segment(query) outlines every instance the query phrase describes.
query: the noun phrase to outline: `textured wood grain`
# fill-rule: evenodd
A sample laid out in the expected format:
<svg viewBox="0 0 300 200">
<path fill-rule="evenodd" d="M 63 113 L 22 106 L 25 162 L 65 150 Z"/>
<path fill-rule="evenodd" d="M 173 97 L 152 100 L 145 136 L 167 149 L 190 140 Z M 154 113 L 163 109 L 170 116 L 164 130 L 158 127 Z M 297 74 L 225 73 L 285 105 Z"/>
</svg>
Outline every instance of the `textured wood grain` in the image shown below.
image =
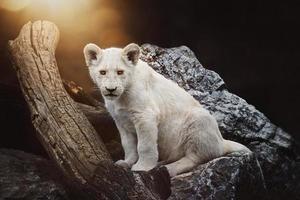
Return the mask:
<svg viewBox="0 0 300 200">
<path fill-rule="evenodd" d="M 31 111 L 32 122 L 38 133 L 38 137 L 48 153 L 67 174 L 72 177 L 76 177 L 83 182 L 91 176 L 95 168 L 100 161 L 106 160 L 110 160 L 110 156 L 106 150 L 103 143 L 93 128 L 74 102 L 65 91 L 58 69 L 55 57 L 55 51 L 59 36 L 59 32 L 57 28 L 53 23 L 45 21 L 38 21 L 34 23 L 28 22 L 22 29 L 18 37 L 13 41 L 9 41 L 9 47 L 10 53 L 20 84 L 23 93 Z"/>
</svg>

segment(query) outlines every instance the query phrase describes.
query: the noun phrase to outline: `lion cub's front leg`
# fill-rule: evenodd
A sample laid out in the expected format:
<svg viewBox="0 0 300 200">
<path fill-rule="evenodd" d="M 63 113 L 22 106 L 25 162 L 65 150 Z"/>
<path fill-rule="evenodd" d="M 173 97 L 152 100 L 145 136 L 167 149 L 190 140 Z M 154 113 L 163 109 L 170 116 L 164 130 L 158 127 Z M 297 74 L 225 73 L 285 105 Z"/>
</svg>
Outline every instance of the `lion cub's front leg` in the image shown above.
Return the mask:
<svg viewBox="0 0 300 200">
<path fill-rule="evenodd" d="M 134 117 L 134 124 L 136 131 L 138 143 L 137 148 L 139 158 L 136 164 L 133 165 L 132 168 L 133 171 L 146 171 L 150 170 L 156 166 L 157 165 L 158 157 L 157 141 L 158 133 L 156 118 L 155 116 L 148 113 L 145 113 Z"/>
<path fill-rule="evenodd" d="M 138 159 L 137 146 L 137 140 L 135 135 L 134 130 L 128 130 L 122 126 L 125 126 L 120 123 L 121 122 L 116 121 L 116 124 L 120 134 L 122 146 L 124 151 L 125 156 L 124 160 L 120 160 L 116 162 L 116 164 L 126 168 L 130 168 L 132 167 L 134 163 L 136 163 Z"/>
</svg>

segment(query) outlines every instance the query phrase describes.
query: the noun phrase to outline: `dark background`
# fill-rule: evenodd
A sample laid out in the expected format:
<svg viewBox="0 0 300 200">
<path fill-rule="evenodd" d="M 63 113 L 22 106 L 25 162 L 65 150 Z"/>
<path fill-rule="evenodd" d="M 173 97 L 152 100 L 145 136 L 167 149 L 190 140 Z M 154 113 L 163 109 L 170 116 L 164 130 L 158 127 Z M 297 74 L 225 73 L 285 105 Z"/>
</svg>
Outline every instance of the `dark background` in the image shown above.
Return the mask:
<svg viewBox="0 0 300 200">
<path fill-rule="evenodd" d="M 289 132 L 299 141 L 300 137 L 298 125 L 300 117 L 300 94 L 299 61 L 300 55 L 299 44 L 300 32 L 297 28 L 300 24 L 300 14 L 298 5 L 284 1 L 280 3 L 261 1 L 211 1 L 207 2 L 196 0 L 185 1 L 181 0 L 154 0 L 150 1 L 132 0 L 127 1 L 119 0 L 114 0 L 106 5 L 118 15 L 118 24 L 112 24 L 106 28 L 97 29 L 97 25 L 76 32 L 65 30 L 63 24 L 51 15 L 39 16 L 24 16 L 22 12 L 16 13 L 0 9 L 0 125 L 2 129 L 0 137 L 0 147 L 12 147 L 34 152 L 38 149 L 31 134 L 32 130 L 28 111 L 18 87 L 18 83 L 9 61 L 6 51 L 7 41 L 16 37 L 22 25 L 29 20 L 48 19 L 57 23 L 61 31 L 61 39 L 57 51 L 57 57 L 62 77 L 70 80 L 74 80 L 89 90 L 90 85 L 81 52 L 84 45 L 89 42 L 95 42 L 104 46 L 123 46 L 129 42 L 146 43 L 154 44 L 164 47 L 171 47 L 185 45 L 193 50 L 202 64 L 207 68 L 216 71 L 225 81 L 229 90 L 243 98 L 262 112 L 274 123 Z M 114 38 L 106 37 L 97 40 L 97 34 L 109 29 L 114 29 L 121 24 L 122 28 L 117 31 Z M 92 12 L 97 12 L 103 5 L 95 3 Z M 74 39 L 81 38 L 74 47 Z M 78 23 L 75 21 L 67 23 Z M 105 20 L 110 21 L 109 17 Z"/>
<path fill-rule="evenodd" d="M 137 5 L 133 8 L 140 11 L 131 13 L 130 25 L 133 29 L 134 38 L 142 42 L 154 43 L 166 47 L 185 45 L 191 48 L 205 67 L 213 70 L 220 74 L 227 84 L 228 89 L 246 100 L 268 116 L 272 122 L 282 127 L 300 140 L 298 127 L 300 116 L 300 80 L 299 76 L 300 68 L 299 62 L 300 54 L 299 46 L 300 38 L 300 17 L 299 10 L 300 6 L 284 1 L 280 3 L 267 3 L 267 1 L 213 1 L 209 3 L 197 0 L 189 1 L 174 0 L 170 1 L 153 1 L 143 4 L 136 0 Z"/>
</svg>

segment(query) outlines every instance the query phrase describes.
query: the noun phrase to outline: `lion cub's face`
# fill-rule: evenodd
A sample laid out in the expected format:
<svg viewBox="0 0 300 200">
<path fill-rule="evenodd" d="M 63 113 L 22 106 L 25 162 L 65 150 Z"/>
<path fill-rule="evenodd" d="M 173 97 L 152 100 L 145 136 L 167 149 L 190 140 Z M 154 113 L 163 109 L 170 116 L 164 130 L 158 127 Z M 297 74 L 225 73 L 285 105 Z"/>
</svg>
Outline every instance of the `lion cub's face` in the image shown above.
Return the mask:
<svg viewBox="0 0 300 200">
<path fill-rule="evenodd" d="M 119 98 L 127 88 L 130 84 L 131 80 L 131 76 L 138 61 L 140 52 L 139 46 L 135 44 L 131 44 L 127 45 L 124 49 L 116 48 L 110 48 L 102 50 L 101 48 L 94 44 L 87 44 L 84 49 L 84 54 L 87 66 L 89 67 L 89 72 L 92 79 L 97 86 L 100 90 L 103 97 L 107 100 L 114 100 Z"/>
</svg>

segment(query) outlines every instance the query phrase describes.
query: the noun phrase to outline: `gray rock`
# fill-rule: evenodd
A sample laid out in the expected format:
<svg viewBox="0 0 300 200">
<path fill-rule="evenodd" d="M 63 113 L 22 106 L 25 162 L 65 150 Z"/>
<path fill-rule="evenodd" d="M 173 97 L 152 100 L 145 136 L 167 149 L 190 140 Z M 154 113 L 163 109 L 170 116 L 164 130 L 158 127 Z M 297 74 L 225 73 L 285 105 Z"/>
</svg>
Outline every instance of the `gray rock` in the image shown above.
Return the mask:
<svg viewBox="0 0 300 200">
<path fill-rule="evenodd" d="M 62 185 L 59 180 L 60 173 L 53 164 L 45 159 L 20 151 L 12 150 L 0 149 L 0 199 L 15 199 L 42 200 L 64 200 L 68 199 L 67 192 Z"/>
<path fill-rule="evenodd" d="M 184 46 L 167 49 L 161 48 L 153 45 L 146 44 L 142 45 L 143 60 L 147 62 L 158 72 L 170 79 L 176 82 L 198 100 L 204 107 L 208 109 L 217 120 L 221 131 L 224 138 L 239 142 L 249 147 L 253 152 L 259 163 L 255 162 L 253 155 L 246 159 L 248 155 L 232 158 L 223 158 L 215 160 L 204 166 L 208 166 L 201 171 L 202 167 L 191 175 L 173 179 L 173 191 L 176 191 L 171 198 L 196 199 L 235 199 L 238 194 L 234 190 L 227 187 L 228 181 L 239 179 L 240 174 L 232 175 L 240 168 L 227 163 L 233 161 L 241 164 L 241 168 L 246 169 L 256 169 L 243 174 L 250 180 L 253 180 L 259 188 L 265 185 L 268 193 L 268 198 L 275 199 L 280 199 L 288 197 L 295 198 L 299 198 L 300 184 L 300 176 L 299 151 L 292 137 L 280 128 L 271 123 L 269 119 L 263 114 L 250 105 L 243 99 L 234 94 L 230 93 L 226 88 L 225 83 L 220 76 L 216 73 L 203 67 L 190 49 Z M 211 178 L 212 176 L 206 175 L 207 180 L 202 178 L 203 174 L 208 174 L 211 172 L 221 176 L 225 179 Z M 251 198 L 257 191 L 250 187 L 246 191 Z M 243 181 L 234 181 L 233 186 L 238 188 L 240 184 L 244 184 Z M 203 195 L 203 190 L 212 192 L 211 197 L 207 194 Z M 260 165 L 264 176 L 260 175 L 259 165 Z M 218 171 L 225 164 L 224 170 Z M 189 184 L 194 181 L 198 184 Z M 218 194 L 223 194 L 220 196 L 215 196 Z M 251 162 L 254 166 L 250 167 Z"/>
<path fill-rule="evenodd" d="M 209 200 L 222 199 L 226 200 L 231 199 L 263 199 L 266 195 L 266 190 L 260 166 L 254 154 L 246 154 L 242 155 L 237 153 L 233 153 L 225 157 L 220 157 L 200 166 L 192 172 L 180 175 L 173 179 L 172 180 L 172 194 L 169 200 L 178 200 L 183 199 L 187 200 L 198 199 L 204 199 Z"/>
</svg>

